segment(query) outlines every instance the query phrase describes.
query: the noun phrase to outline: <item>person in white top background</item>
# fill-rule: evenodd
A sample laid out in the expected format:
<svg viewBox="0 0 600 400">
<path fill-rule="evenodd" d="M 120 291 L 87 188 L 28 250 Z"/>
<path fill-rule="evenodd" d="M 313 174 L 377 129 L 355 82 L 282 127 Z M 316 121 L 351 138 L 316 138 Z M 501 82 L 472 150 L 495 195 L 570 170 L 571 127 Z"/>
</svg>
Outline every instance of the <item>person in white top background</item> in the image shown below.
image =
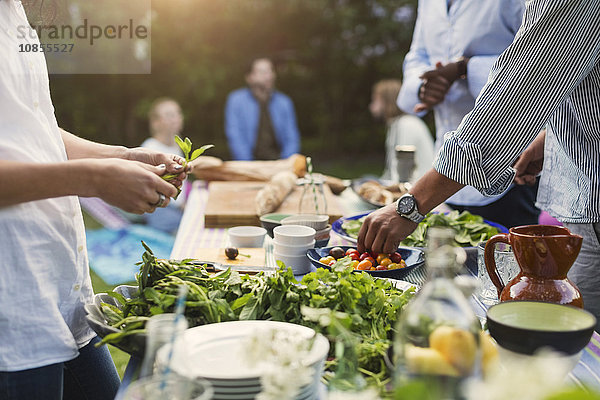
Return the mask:
<svg viewBox="0 0 600 400">
<path fill-rule="evenodd" d="M 385 153 L 386 162 L 384 172 L 381 178 L 387 180 L 398 181 L 397 161 L 395 147 L 399 145 L 415 145 L 415 170 L 412 176 L 411 182 L 415 181 L 431 168 L 434 158 L 434 145 L 432 137 L 426 124 L 418 117 L 403 113 L 395 103 L 401 88 L 401 81 L 392 79 L 378 81 L 372 88 L 372 98 L 369 109 L 374 118 L 385 121 L 387 126 Z"/>
<path fill-rule="evenodd" d="M 174 99 L 167 97 L 160 97 L 153 101 L 148 112 L 149 126 L 151 136 L 144 141 L 140 146 L 169 154 L 176 154 L 183 157 L 182 151 L 175 142 L 175 136 L 180 135 L 184 125 L 184 119 L 183 114 L 179 105 Z M 157 210 L 153 213 L 145 214 L 144 217 L 146 224 L 154 228 L 170 233 L 175 233 L 179 226 L 183 213 L 183 209 L 185 205 L 185 195 L 183 192 L 177 199 L 170 202 L 168 206 Z"/>
<path fill-rule="evenodd" d="M 106 347 L 96 348 L 97 337 L 84 320 L 83 304 L 92 302 L 93 293 L 90 280 L 83 220 L 77 196 L 95 196 L 126 211 L 141 214 L 167 205 L 186 176 L 181 157 L 141 148 L 130 149 L 94 143 L 80 138 L 59 128 L 50 96 L 48 73 L 43 52 L 18 52 L 19 44 L 40 44 L 36 35 L 18 35 L 18 29 L 29 26 L 21 1 L 3 0 L 0 4 L 0 142 L 0 338 L 0 399 L 7 400 L 113 399 L 118 388 L 119 378 Z M 181 174 L 170 184 L 159 177 L 165 172 Z"/>
</svg>

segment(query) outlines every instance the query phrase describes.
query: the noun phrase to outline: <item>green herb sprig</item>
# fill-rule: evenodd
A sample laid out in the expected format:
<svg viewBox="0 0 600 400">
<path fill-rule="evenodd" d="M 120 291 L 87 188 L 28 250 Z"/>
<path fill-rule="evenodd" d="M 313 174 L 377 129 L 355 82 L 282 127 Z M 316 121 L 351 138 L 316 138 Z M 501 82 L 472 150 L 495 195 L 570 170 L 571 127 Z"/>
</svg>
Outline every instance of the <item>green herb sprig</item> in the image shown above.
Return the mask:
<svg viewBox="0 0 600 400">
<path fill-rule="evenodd" d="M 175 136 L 175 141 L 184 154 L 185 160 L 182 165 L 184 169 L 186 168 L 189 163 L 197 158 L 203 154 L 207 150 L 215 146 L 211 144 L 205 145 L 193 151 L 192 150 L 192 144 L 191 140 L 187 136 L 185 139 L 181 139 L 179 136 Z M 162 176 L 162 179 L 166 181 L 170 181 L 175 178 L 180 174 L 176 173 L 174 174 L 167 174 Z M 175 198 L 176 200 L 181 190 L 178 187 L 178 192 Z"/>
</svg>

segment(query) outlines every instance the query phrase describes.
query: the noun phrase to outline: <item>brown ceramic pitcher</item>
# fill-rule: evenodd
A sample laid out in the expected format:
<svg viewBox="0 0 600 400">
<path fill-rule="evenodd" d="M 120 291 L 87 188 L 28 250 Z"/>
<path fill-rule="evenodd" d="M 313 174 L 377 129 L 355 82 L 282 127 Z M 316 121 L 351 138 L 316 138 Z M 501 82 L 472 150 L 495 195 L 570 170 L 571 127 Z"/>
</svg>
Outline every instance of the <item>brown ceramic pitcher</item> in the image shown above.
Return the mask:
<svg viewBox="0 0 600 400">
<path fill-rule="evenodd" d="M 511 228 L 508 234 L 499 234 L 494 236 L 487 242 L 484 255 L 486 268 L 491 280 L 496 287 L 500 301 L 515 300 L 534 300 L 583 307 L 583 302 L 580 291 L 567 277 L 567 273 L 578 256 L 583 240 L 581 236 L 573 234 L 566 228 L 557 226 L 534 225 Z M 516 260 L 520 268 L 520 273 L 505 286 L 497 271 L 494 257 L 495 245 L 499 242 L 511 245 Z"/>
</svg>

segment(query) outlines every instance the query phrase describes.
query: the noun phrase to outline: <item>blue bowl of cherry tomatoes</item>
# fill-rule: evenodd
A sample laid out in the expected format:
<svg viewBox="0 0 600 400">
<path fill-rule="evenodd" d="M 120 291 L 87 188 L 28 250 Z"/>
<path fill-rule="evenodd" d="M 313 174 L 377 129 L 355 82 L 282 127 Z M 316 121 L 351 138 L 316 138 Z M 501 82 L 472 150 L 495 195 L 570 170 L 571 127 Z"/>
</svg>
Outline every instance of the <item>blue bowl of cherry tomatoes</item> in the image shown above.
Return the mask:
<svg viewBox="0 0 600 400">
<path fill-rule="evenodd" d="M 355 272 L 366 272 L 376 277 L 384 278 L 401 279 L 405 277 L 411 271 L 424 265 L 424 252 L 415 248 L 401 247 L 395 252 L 391 254 L 374 254 L 367 252 L 360 254 L 355 247 L 349 246 L 336 246 L 332 247 L 315 248 L 308 250 L 307 255 L 313 265 L 317 268 L 325 268 L 329 269 L 334 266 L 338 266 L 352 267 Z"/>
</svg>

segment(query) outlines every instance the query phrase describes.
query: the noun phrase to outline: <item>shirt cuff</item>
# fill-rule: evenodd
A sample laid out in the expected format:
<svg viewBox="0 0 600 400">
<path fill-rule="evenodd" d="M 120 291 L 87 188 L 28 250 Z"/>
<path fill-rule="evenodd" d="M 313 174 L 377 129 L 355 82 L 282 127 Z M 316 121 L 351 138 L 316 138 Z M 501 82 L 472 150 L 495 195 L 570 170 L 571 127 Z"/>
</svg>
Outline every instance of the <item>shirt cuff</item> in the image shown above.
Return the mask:
<svg viewBox="0 0 600 400">
<path fill-rule="evenodd" d="M 421 102 L 419 98 L 419 91 L 423 80 L 417 77 L 421 74 L 417 74 L 412 77 L 407 78 L 403 81 L 401 89 L 397 98 L 397 106 L 404 112 L 408 114 L 417 115 L 421 117 L 425 115 L 428 112 L 414 113 L 414 107 Z"/>
<path fill-rule="evenodd" d="M 487 172 L 484 167 L 481 149 L 478 144 L 466 142 L 450 133 L 446 134 L 444 143 L 434 163 L 434 169 L 439 173 L 453 180 L 462 184 L 474 187 L 485 196 L 489 197 L 501 194 L 509 188 L 513 181 L 515 175 L 515 171 L 512 167 L 508 167 L 493 175 Z"/>
</svg>

